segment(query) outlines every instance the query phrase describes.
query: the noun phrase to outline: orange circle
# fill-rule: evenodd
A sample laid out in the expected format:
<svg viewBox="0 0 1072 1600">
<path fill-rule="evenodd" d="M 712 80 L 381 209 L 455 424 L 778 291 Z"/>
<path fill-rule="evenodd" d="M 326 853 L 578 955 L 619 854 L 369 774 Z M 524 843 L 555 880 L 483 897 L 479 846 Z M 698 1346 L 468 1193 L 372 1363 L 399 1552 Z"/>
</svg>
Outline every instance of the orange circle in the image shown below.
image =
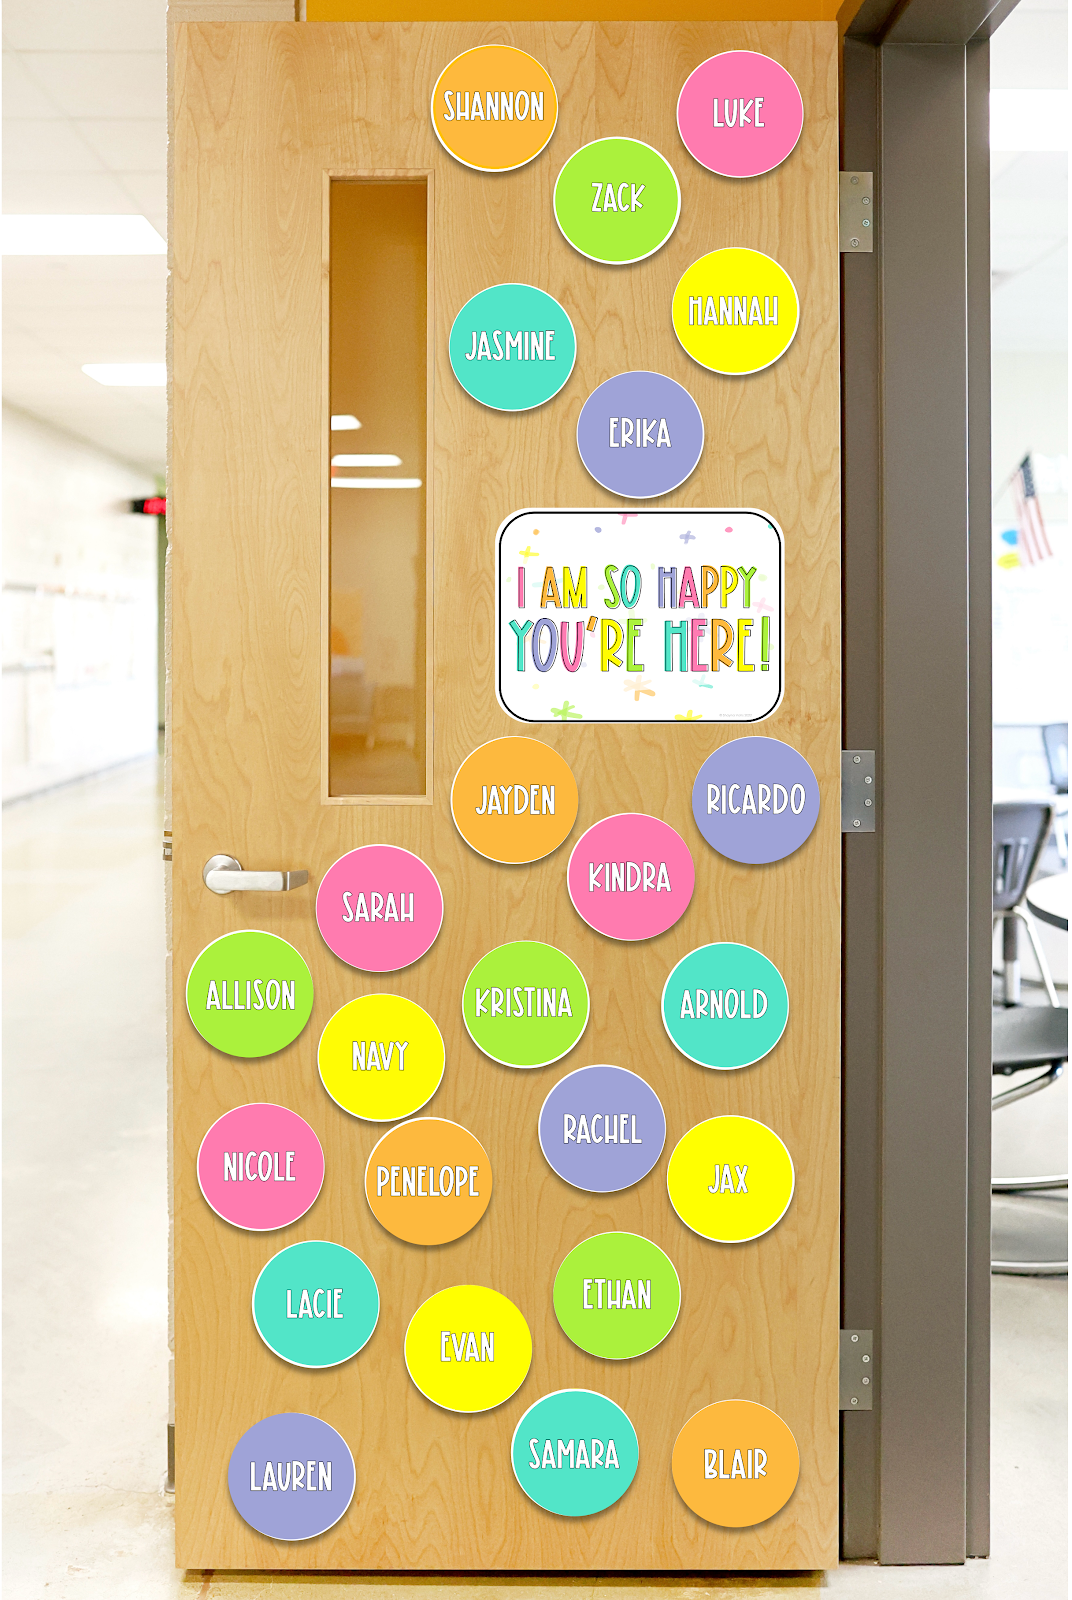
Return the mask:
<svg viewBox="0 0 1072 1600">
<path fill-rule="evenodd" d="M 551 853 L 567 838 L 575 822 L 579 802 L 576 782 L 568 764 L 555 750 L 534 738 L 505 736 L 478 747 L 461 764 L 451 790 L 451 809 L 456 826 L 466 842 L 485 858 L 505 864 L 529 864 Z"/>
<path fill-rule="evenodd" d="M 504 45 L 487 45 L 467 50 L 450 62 L 438 78 L 432 95 L 431 114 L 435 133 L 446 150 L 462 164 L 479 171 L 498 172 L 514 170 L 538 156 L 553 135 L 559 106 L 554 86 L 544 67 L 526 52 Z"/>
<path fill-rule="evenodd" d="M 444 1118 L 417 1118 L 394 1127 L 377 1142 L 369 1157 L 365 1173 L 366 1197 L 375 1217 L 387 1231 L 403 1241 L 421 1245 L 440 1245 L 464 1236 L 481 1220 L 493 1193 L 491 1163 L 482 1145 L 466 1128 Z"/>
<path fill-rule="evenodd" d="M 755 1526 L 767 1520 L 786 1504 L 794 1492 L 799 1474 L 799 1450 L 790 1428 L 776 1413 L 761 1404 L 744 1400 L 728 1400 L 706 1406 L 691 1417 L 679 1432 L 672 1455 L 672 1474 L 679 1494 L 692 1511 L 711 1524 L 731 1528 Z"/>
</svg>

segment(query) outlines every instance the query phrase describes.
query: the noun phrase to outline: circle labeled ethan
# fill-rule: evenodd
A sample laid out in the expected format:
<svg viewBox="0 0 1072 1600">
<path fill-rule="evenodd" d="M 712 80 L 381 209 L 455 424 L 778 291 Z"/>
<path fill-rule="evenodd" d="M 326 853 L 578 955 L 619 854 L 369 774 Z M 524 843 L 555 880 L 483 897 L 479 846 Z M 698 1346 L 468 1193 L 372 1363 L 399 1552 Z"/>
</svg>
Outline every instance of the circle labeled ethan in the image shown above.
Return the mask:
<svg viewBox="0 0 1072 1600">
<path fill-rule="evenodd" d="M 312 976 L 304 959 L 290 943 L 274 934 L 258 930 L 242 930 L 221 935 L 202 950 L 191 968 L 186 986 L 186 1007 L 196 1029 L 210 1045 L 231 1056 L 248 1059 L 266 1057 L 286 1047 L 300 1035 L 309 1019 L 314 998 Z"/>
<path fill-rule="evenodd" d="M 369 1341 L 379 1319 L 380 1298 L 374 1276 L 361 1258 L 340 1244 L 321 1240 L 306 1240 L 282 1249 L 266 1263 L 255 1283 L 252 1298 L 252 1315 L 258 1333 L 268 1348 L 289 1364 L 310 1369 L 330 1368 L 350 1359 Z"/>
<path fill-rule="evenodd" d="M 799 318 L 799 300 L 793 280 L 774 259 L 749 248 L 727 247 L 710 252 L 693 263 L 677 282 L 672 301 L 672 321 L 677 338 L 688 355 L 704 368 L 724 375 L 735 376 L 761 372 L 786 353 L 796 334 Z"/>
<path fill-rule="evenodd" d="M 783 1141 L 765 1123 L 735 1114 L 710 1118 L 689 1130 L 674 1149 L 667 1168 L 667 1187 L 670 1201 L 681 1220 L 698 1236 L 724 1244 L 742 1243 L 762 1237 L 783 1218 L 792 1200 L 795 1186 L 794 1164 Z"/>
<path fill-rule="evenodd" d="M 767 864 L 791 856 L 810 836 L 819 817 L 820 795 L 818 781 L 809 763 L 797 750 L 781 741 L 760 735 L 729 740 L 704 761 L 694 782 L 692 800 L 694 818 L 705 839 L 720 855 L 744 864 Z"/>
<path fill-rule="evenodd" d="M 358 847 L 338 859 L 324 875 L 316 896 L 316 917 L 319 931 L 333 953 L 350 966 L 369 973 L 397 971 L 419 960 L 436 940 L 443 920 L 443 896 L 435 875 L 420 858 L 402 847 L 381 844 Z"/>
<path fill-rule="evenodd" d="M 536 738 L 508 736 L 489 741 L 472 752 L 459 767 L 451 791 L 451 811 L 457 829 L 468 845 L 484 858 L 504 864 L 526 864 L 542 859 L 559 847 L 574 826 L 579 802 L 577 784 L 568 763 L 554 749 Z"/>
<path fill-rule="evenodd" d="M 474 47 L 458 55 L 441 72 L 432 93 L 431 114 L 434 131 L 441 144 L 459 163 L 478 171 L 494 173 L 515 170 L 540 155 L 552 136 L 557 122 L 558 104 L 554 85 L 544 67 L 528 53 L 511 46 L 497 44 Z"/>
<path fill-rule="evenodd" d="M 410 1377 L 424 1396 L 445 1410 L 470 1414 L 493 1409 L 511 1397 L 526 1379 L 532 1359 L 532 1339 L 526 1320 L 515 1304 L 498 1291 L 479 1285 L 457 1285 L 437 1292 L 421 1305 L 410 1320 L 405 1337 L 404 1354 Z"/>
<path fill-rule="evenodd" d="M 589 1193 L 616 1193 L 642 1180 L 657 1163 L 665 1144 L 666 1120 L 660 1100 L 649 1084 L 635 1073 L 615 1065 L 599 1064 L 576 1069 L 562 1078 L 548 1094 L 541 1109 L 538 1127 L 540 1146 L 551 1168 L 567 1183 Z"/>
<path fill-rule="evenodd" d="M 567 885 L 571 901 L 581 918 L 599 933 L 616 940 L 637 942 L 655 937 L 671 928 L 688 910 L 695 884 L 695 870 L 690 850 L 676 830 L 662 820 L 642 814 L 625 813 L 602 819 L 585 831 L 572 851 L 567 870 Z"/>
<path fill-rule="evenodd" d="M 700 164 L 718 175 L 736 178 L 757 177 L 774 169 L 790 155 L 799 140 L 803 125 L 804 110 L 799 88 L 786 69 L 770 57 L 754 51 L 728 51 L 706 59 L 689 76 L 680 93 L 677 108 L 678 129 L 685 147 Z"/>
<path fill-rule="evenodd" d="M 200 1190 L 211 1209 L 226 1222 L 248 1231 L 270 1231 L 287 1226 L 302 1217 L 316 1201 L 323 1183 L 325 1168 L 323 1149 L 313 1129 L 294 1110 L 269 1103 L 253 1103 L 234 1108 L 217 1119 L 203 1137 L 197 1156 L 197 1173 Z"/>
<path fill-rule="evenodd" d="M 445 1046 L 440 1031 L 430 1015 L 413 1000 L 395 995 L 375 993 L 360 996 L 342 1006 L 326 1024 L 318 1046 L 318 1065 L 322 1083 L 333 1100 L 350 1115 L 371 1122 L 395 1121 L 410 1116 L 436 1094 L 445 1069 Z"/>
<path fill-rule="evenodd" d="M 367 1200 L 376 1219 L 389 1233 L 408 1243 L 435 1247 L 461 1238 L 475 1227 L 487 1210 L 493 1187 L 491 1164 L 485 1149 L 470 1131 L 448 1119 L 416 1117 L 387 1132 L 374 1147 L 366 1165 L 364 1181 Z"/>
<path fill-rule="evenodd" d="M 613 494 L 636 499 L 653 499 L 669 493 L 686 481 L 698 464 L 704 445 L 704 424 L 698 406 L 686 389 L 669 377 L 650 371 L 631 371 L 607 379 L 588 396 L 577 420 L 577 443 L 582 462 L 594 480 Z"/>
<path fill-rule="evenodd" d="M 253 1425 L 236 1444 L 228 1463 L 228 1489 L 237 1513 L 256 1531 L 275 1540 L 295 1542 L 317 1537 L 332 1528 L 348 1510 L 356 1488 L 356 1469 L 351 1451 L 339 1432 L 319 1418 L 297 1412 L 272 1415 Z"/>
<path fill-rule="evenodd" d="M 547 1394 L 530 1406 L 519 1420 L 511 1441 L 511 1461 L 519 1486 L 538 1506 L 558 1516 L 575 1517 L 594 1515 L 607 1509 L 625 1494 L 635 1477 L 640 1453 L 636 1432 L 625 1411 L 609 1398 L 588 1389 L 566 1389 Z"/>
<path fill-rule="evenodd" d="M 556 1317 L 567 1338 L 587 1353 L 606 1360 L 633 1359 L 653 1349 L 667 1337 L 677 1320 L 681 1298 L 680 1281 L 672 1262 L 658 1246 L 644 1237 L 628 1232 L 607 1232 L 582 1241 L 563 1260 L 555 1277 L 553 1298 Z"/>
<path fill-rule="evenodd" d="M 459 311 L 451 327 L 448 349 L 452 370 L 463 389 L 479 403 L 501 412 L 520 412 L 543 405 L 561 390 L 571 375 L 576 357 L 576 337 L 570 318 L 558 302 L 543 290 L 524 283 L 498 284 L 476 293 Z"/>
<path fill-rule="evenodd" d="M 714 1070 L 735 1070 L 752 1065 L 767 1055 L 780 1040 L 788 1021 L 788 991 L 779 969 L 764 955 L 749 946 L 724 940 L 692 950 L 675 965 L 665 982 L 661 1003 L 662 1022 L 674 1046 L 691 1061 Z"/>
<path fill-rule="evenodd" d="M 555 183 L 553 204 L 556 221 L 567 243 L 590 260 L 609 265 L 628 264 L 648 258 L 665 244 L 677 226 L 682 198 L 676 174 L 661 153 L 640 140 L 610 136 L 582 146 L 564 164 Z"/>
<path fill-rule="evenodd" d="M 735 1399 L 712 1403 L 694 1414 L 680 1430 L 672 1453 L 672 1473 L 679 1495 L 696 1515 L 717 1526 L 732 1528 L 756 1526 L 785 1507 L 794 1492 L 799 1476 L 799 1450 L 790 1428 L 775 1412 L 755 1402 Z"/>
<path fill-rule="evenodd" d="M 495 948 L 479 960 L 466 979 L 463 991 L 463 1019 L 474 1044 L 493 1060 L 510 1067 L 537 1068 L 552 1064 L 574 1048 L 586 1028 L 589 1012 L 589 992 L 584 978 L 574 961 L 554 947 L 537 941 L 517 941 Z"/>
</svg>

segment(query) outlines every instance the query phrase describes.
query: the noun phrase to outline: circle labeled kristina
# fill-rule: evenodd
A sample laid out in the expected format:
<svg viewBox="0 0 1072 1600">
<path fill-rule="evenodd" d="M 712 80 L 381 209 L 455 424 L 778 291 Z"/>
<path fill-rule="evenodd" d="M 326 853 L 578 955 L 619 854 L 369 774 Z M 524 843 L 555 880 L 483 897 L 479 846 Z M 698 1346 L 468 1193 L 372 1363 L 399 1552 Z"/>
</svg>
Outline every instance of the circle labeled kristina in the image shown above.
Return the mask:
<svg viewBox="0 0 1072 1600">
<path fill-rule="evenodd" d="M 448 347 L 451 366 L 458 381 L 468 394 L 485 406 L 503 412 L 519 412 L 543 405 L 561 390 L 570 377 L 576 359 L 576 338 L 571 320 L 558 302 L 543 290 L 518 282 L 491 286 L 473 296 L 458 313 L 451 328 Z"/>
<path fill-rule="evenodd" d="M 317 1199 L 323 1183 L 325 1167 L 323 1150 L 313 1129 L 293 1110 L 270 1103 L 245 1104 L 225 1113 L 206 1131 L 197 1155 L 197 1177 L 204 1198 L 213 1211 L 225 1221 L 248 1231 L 270 1231 L 287 1226 L 305 1214 Z"/>
<path fill-rule="evenodd" d="M 578 807 L 578 787 L 568 763 L 550 746 L 535 738 L 509 736 L 492 740 L 473 751 L 458 769 L 451 791 L 451 810 L 456 827 L 469 846 L 486 859 L 505 864 L 525 864 L 540 860 L 558 848 L 572 830 Z"/>
<path fill-rule="evenodd" d="M 658 1161 L 665 1143 L 666 1121 L 659 1097 L 646 1081 L 630 1071 L 615 1065 L 599 1064 L 573 1070 L 560 1080 L 546 1097 L 539 1118 L 539 1141 L 547 1162 L 563 1180 L 588 1193 L 612 1193 L 628 1188 L 646 1176 Z"/>
<path fill-rule="evenodd" d="M 372 1122 L 394 1121 L 412 1115 L 434 1095 L 442 1081 L 445 1065 L 445 1046 L 437 1025 L 424 1009 L 406 997 L 376 993 L 358 997 L 342 1006 L 326 1024 L 318 1046 L 318 1065 L 323 1085 L 333 1100 L 350 1115 Z"/>
<path fill-rule="evenodd" d="M 228 1464 L 228 1487 L 233 1504 L 244 1521 L 261 1534 L 280 1541 L 295 1542 L 313 1538 L 333 1527 L 348 1510 L 356 1488 L 356 1470 L 352 1453 L 342 1436 L 322 1419 L 301 1413 L 280 1413 L 260 1420 L 243 1435 L 233 1450 Z"/>
<path fill-rule="evenodd" d="M 619 374 L 600 384 L 584 402 L 577 424 L 577 448 L 585 467 L 596 482 L 614 494 L 634 499 L 653 499 L 671 492 L 685 482 L 698 464 L 704 443 L 704 421 L 691 394 L 674 380 L 656 372 L 634 371 Z"/>
<path fill-rule="evenodd" d="M 799 88 L 787 70 L 768 56 L 752 51 L 728 51 L 709 58 L 692 71 L 680 92 L 677 109 L 678 128 L 685 147 L 701 165 L 722 176 L 738 178 L 761 176 L 779 166 L 796 146 L 802 130 L 804 110 Z"/>
<path fill-rule="evenodd" d="M 541 64 L 525 52 L 510 46 L 496 44 L 475 47 L 460 54 L 443 69 L 434 87 L 431 103 L 432 126 L 442 146 L 459 162 L 478 171 L 493 173 L 513 170 L 536 158 L 551 139 L 557 121 L 558 105 L 554 84 Z"/>
<path fill-rule="evenodd" d="M 681 1297 L 680 1281 L 672 1262 L 658 1246 L 643 1237 L 628 1232 L 609 1232 L 581 1241 L 564 1259 L 555 1278 L 553 1297 L 555 1313 L 562 1330 L 571 1341 L 587 1353 L 607 1360 L 633 1359 L 653 1349 L 667 1337 L 677 1319 Z"/>
<path fill-rule="evenodd" d="M 706 369 L 725 375 L 746 375 L 766 369 L 784 354 L 794 339 L 799 319 L 799 300 L 792 279 L 776 261 L 760 252 L 743 247 L 725 247 L 701 257 L 684 272 L 674 291 L 671 313 L 675 332 L 685 352 Z"/>
<path fill-rule="evenodd" d="M 556 948 L 538 941 L 517 941 L 497 947 L 479 960 L 466 979 L 463 994 L 463 1019 L 473 1041 L 489 1058 L 506 1066 L 536 1069 L 553 1063 L 573 1049 L 586 1028 L 589 1012 L 589 994 L 585 979 L 573 961 Z"/>
<path fill-rule="evenodd" d="M 671 237 L 680 216 L 680 187 L 672 167 L 656 149 L 634 138 L 608 137 L 584 145 L 567 160 L 556 181 L 553 200 L 556 221 L 567 242 L 585 257 L 602 264 L 626 264 L 642 260 L 656 252 Z"/>
<path fill-rule="evenodd" d="M 674 1445 L 671 1470 L 678 1493 L 693 1512 L 707 1522 L 726 1528 L 750 1527 L 763 1522 L 787 1505 L 799 1478 L 799 1450 L 790 1428 L 775 1412 L 755 1402 L 735 1399 L 710 1404 L 693 1415 L 683 1426 Z"/>
<path fill-rule="evenodd" d="M 593 1515 L 607 1509 L 623 1496 L 635 1477 L 639 1456 L 637 1434 L 627 1414 L 611 1399 L 587 1389 L 567 1389 L 545 1395 L 524 1412 L 512 1437 L 511 1458 L 515 1476 L 526 1495 L 542 1508 L 559 1516 L 576 1517 Z"/>
<path fill-rule="evenodd" d="M 443 896 L 435 875 L 421 859 L 404 848 L 391 845 L 367 845 L 352 850 L 335 862 L 323 877 L 316 897 L 316 915 L 319 931 L 333 953 L 355 969 L 370 972 L 398 971 L 420 959 L 436 940 L 443 920 Z"/>
<path fill-rule="evenodd" d="M 532 1359 L 532 1337 L 522 1313 L 506 1296 L 487 1287 L 460 1284 L 435 1293 L 416 1310 L 405 1333 L 405 1360 L 410 1375 L 419 1391 L 441 1408 L 460 1413 L 475 1413 L 492 1409 L 510 1398 L 526 1379 Z"/>
<path fill-rule="evenodd" d="M 212 941 L 199 955 L 190 970 L 186 988 L 186 1004 L 193 1025 L 210 1045 L 231 1056 L 249 1059 L 270 1056 L 296 1040 L 308 1022 L 313 1002 L 313 980 L 305 960 L 289 942 L 273 934 L 256 929 L 231 932 Z"/>
<path fill-rule="evenodd" d="M 789 857 L 808 839 L 819 817 L 820 789 L 812 767 L 798 751 L 781 741 L 759 735 L 729 740 L 704 761 L 694 783 L 692 801 L 695 822 L 708 843 L 724 857 L 746 864 L 765 864 Z"/>
<path fill-rule="evenodd" d="M 252 1314 L 257 1331 L 268 1348 L 291 1365 L 313 1369 L 332 1367 L 352 1358 L 369 1340 L 378 1322 L 380 1299 L 374 1276 L 358 1255 L 334 1242 L 308 1239 L 285 1248 L 268 1261 L 257 1278 L 252 1295 Z"/>
<path fill-rule="evenodd" d="M 682 958 L 672 970 L 664 986 L 661 1005 L 663 1023 L 674 1046 L 690 1060 L 714 1070 L 736 1070 L 754 1064 L 768 1054 L 780 1040 L 788 1021 L 788 991 L 780 972 L 766 956 L 748 946 L 726 941 L 702 946 Z"/>
<path fill-rule="evenodd" d="M 572 851 L 567 870 L 568 893 L 575 908 L 584 921 L 602 935 L 621 941 L 638 941 L 653 938 L 673 927 L 689 907 L 695 884 L 695 870 L 690 850 L 678 833 L 664 821 L 644 814 L 624 813 L 599 820 L 582 835 Z"/>
<path fill-rule="evenodd" d="M 725 1114 L 696 1125 L 682 1137 L 672 1154 L 666 1171 L 669 1200 L 682 1221 L 699 1236 L 721 1243 L 741 1243 L 761 1237 L 779 1222 L 791 1204 L 795 1183 L 794 1165 L 785 1144 L 770 1128 L 752 1118 Z"/>
<path fill-rule="evenodd" d="M 367 1162 L 364 1179 L 366 1196 L 374 1216 L 388 1232 L 407 1243 L 434 1247 L 461 1238 L 475 1227 L 487 1210 L 493 1187 L 491 1164 L 485 1149 L 472 1133 L 449 1119 L 417 1118 L 387 1132 L 374 1147 Z"/>
</svg>

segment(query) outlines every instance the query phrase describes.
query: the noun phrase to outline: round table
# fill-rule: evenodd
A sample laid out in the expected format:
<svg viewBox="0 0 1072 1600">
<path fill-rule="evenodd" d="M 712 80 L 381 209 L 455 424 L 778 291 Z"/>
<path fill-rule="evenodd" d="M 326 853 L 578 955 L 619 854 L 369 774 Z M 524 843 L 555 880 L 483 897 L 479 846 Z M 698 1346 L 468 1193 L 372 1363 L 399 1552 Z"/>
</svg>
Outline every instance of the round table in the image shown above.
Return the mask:
<svg viewBox="0 0 1072 1600">
<path fill-rule="evenodd" d="M 1050 925 L 1067 932 L 1068 928 L 1068 872 L 1042 878 L 1031 884 L 1026 895 L 1027 906 L 1034 916 Z"/>
</svg>

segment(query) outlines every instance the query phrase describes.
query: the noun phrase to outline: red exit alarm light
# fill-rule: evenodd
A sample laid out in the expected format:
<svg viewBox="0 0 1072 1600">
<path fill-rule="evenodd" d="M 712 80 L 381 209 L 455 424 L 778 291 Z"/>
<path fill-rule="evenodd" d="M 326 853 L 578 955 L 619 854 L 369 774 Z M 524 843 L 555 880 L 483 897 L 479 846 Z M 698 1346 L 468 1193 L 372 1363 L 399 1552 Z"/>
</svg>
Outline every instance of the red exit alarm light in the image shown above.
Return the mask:
<svg viewBox="0 0 1072 1600">
<path fill-rule="evenodd" d="M 166 497 L 160 496 L 154 496 L 139 500 L 133 500 L 130 504 L 130 508 L 133 513 L 155 516 L 162 516 L 166 514 Z"/>
</svg>

